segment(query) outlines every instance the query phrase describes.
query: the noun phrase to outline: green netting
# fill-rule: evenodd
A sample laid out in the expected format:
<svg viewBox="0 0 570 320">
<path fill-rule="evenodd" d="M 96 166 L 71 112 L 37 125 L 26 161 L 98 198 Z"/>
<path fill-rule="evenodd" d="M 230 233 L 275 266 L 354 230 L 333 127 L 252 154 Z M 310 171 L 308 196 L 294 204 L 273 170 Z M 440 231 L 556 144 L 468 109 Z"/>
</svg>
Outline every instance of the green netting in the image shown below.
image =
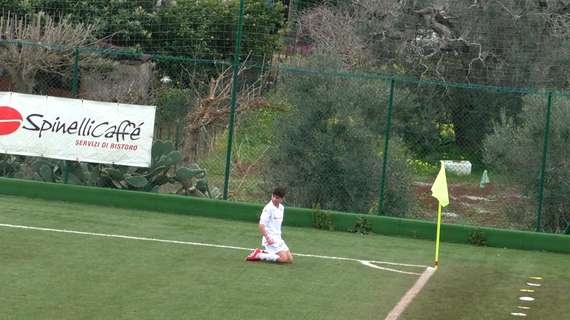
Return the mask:
<svg viewBox="0 0 570 320">
<path fill-rule="evenodd" d="M 349 1 L 293 1 L 288 32 L 288 51 L 303 54 L 315 52 L 341 55 L 350 65 L 370 69 L 379 67 L 388 73 L 412 75 L 452 82 L 463 82 L 515 87 L 534 87 L 555 86 L 560 81 L 567 81 L 565 70 L 570 63 L 564 53 L 568 46 L 568 18 L 565 5 L 558 2 L 531 2 L 509 1 L 480 2 L 458 1 L 449 2 L 431 1 L 385 1 L 371 0 Z"/>
<path fill-rule="evenodd" d="M 149 1 L 6 1 L 0 0 L 0 90 L 6 91 L 157 106 L 156 139 L 172 147 L 159 146 L 161 152 L 179 151 L 181 160 L 169 170 L 171 176 L 182 168 L 207 171 L 207 175 L 185 187 L 174 181 L 161 179 L 147 189 L 263 203 L 274 184 L 284 184 L 289 188 L 288 205 L 431 220 L 437 211 L 429 190 L 441 160 L 446 161 L 452 205 L 445 210 L 444 222 L 563 233 L 570 233 L 568 208 L 569 136 L 568 50 L 570 44 L 568 16 L 558 2 L 454 2 L 441 7 L 438 2 L 348 1 L 205 0 Z M 109 178 L 109 172 L 146 175 L 131 168 L 114 171 L 105 167 L 2 155 L 0 169 L 1 176 L 126 188 L 134 186 Z"/>
<path fill-rule="evenodd" d="M 570 143 L 569 145 L 570 132 L 568 125 L 570 118 L 570 102 L 567 97 L 552 97 L 551 106 L 552 107 L 547 140 L 547 146 L 545 156 L 545 165 L 541 181 L 542 188 L 538 190 L 543 200 L 540 213 L 542 218 L 539 229 L 570 234 L 570 216 L 568 212 L 569 200 L 568 196 L 570 189 L 570 185 L 569 181 L 570 175 Z"/>
</svg>

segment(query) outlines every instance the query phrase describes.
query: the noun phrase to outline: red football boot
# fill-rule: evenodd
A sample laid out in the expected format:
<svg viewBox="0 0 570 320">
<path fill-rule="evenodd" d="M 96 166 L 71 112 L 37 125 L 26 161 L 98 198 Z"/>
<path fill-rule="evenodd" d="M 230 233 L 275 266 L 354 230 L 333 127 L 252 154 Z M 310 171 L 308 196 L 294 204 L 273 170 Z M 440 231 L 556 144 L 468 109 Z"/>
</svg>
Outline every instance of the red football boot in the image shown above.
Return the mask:
<svg viewBox="0 0 570 320">
<path fill-rule="evenodd" d="M 254 261 L 258 260 L 257 257 L 259 254 L 263 252 L 261 249 L 257 248 L 251 252 L 246 258 L 246 261 Z"/>
</svg>

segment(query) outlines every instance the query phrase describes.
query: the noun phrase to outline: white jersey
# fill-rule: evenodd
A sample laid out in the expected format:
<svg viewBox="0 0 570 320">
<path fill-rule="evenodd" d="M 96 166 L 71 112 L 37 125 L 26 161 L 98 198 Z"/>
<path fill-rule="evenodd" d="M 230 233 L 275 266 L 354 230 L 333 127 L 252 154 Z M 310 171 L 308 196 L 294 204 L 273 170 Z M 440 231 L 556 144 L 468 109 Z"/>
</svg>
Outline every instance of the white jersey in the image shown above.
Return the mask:
<svg viewBox="0 0 570 320">
<path fill-rule="evenodd" d="M 264 225 L 269 236 L 276 244 L 282 243 L 283 241 L 281 237 L 281 226 L 283 221 L 284 213 L 284 207 L 281 203 L 277 208 L 271 200 L 264 208 L 261 215 L 259 223 Z M 267 243 L 265 237 L 262 237 L 262 245 L 266 247 Z"/>
</svg>

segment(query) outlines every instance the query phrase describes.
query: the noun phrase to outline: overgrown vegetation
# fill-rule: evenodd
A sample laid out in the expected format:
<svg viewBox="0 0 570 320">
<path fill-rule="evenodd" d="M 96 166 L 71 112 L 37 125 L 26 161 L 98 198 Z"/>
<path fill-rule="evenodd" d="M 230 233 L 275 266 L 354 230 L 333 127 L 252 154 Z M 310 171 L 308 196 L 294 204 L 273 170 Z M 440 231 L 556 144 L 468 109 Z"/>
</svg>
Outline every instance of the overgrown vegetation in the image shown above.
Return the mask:
<svg viewBox="0 0 570 320">
<path fill-rule="evenodd" d="M 475 229 L 470 235 L 468 239 L 468 243 L 478 246 L 486 246 L 487 240 L 485 233 L 480 229 Z"/>
<path fill-rule="evenodd" d="M 10 13 L 0 13 L 0 28 L 1 40 L 12 41 L 24 41 L 30 43 L 26 45 L 17 45 L 13 43 L 0 43 L 0 69 L 6 73 L 16 91 L 32 93 L 40 83 L 41 77 L 52 76 L 56 75 L 61 78 L 68 78 L 72 71 L 72 67 L 75 59 L 75 48 L 89 45 L 95 38 L 94 34 L 96 28 L 93 24 L 75 23 L 68 17 L 52 17 L 42 12 L 29 16 L 20 16 Z M 102 64 L 103 59 L 90 55 L 82 55 L 81 60 L 84 67 Z M 62 48 L 55 53 L 50 46 Z"/>
<path fill-rule="evenodd" d="M 238 82 L 235 88 L 231 65 L 235 55 L 239 1 L 200 0 L 114 1 L 0 0 L 2 10 L 0 50 L 0 85 L 22 93 L 51 94 L 54 87 L 61 96 L 70 96 L 73 85 L 80 84 L 79 98 L 157 105 L 158 132 L 170 139 L 183 158 L 165 171 L 119 168 L 69 162 L 65 170 L 61 161 L 0 155 L 0 174 L 61 182 L 68 171 L 69 182 L 129 189 L 210 194 L 197 172 L 205 168 L 218 186 L 223 185 L 228 136 L 230 105 L 233 99 L 237 108 L 235 140 L 232 146 L 230 200 L 264 201 L 264 191 L 276 182 L 289 186 L 291 205 L 365 213 L 381 213 L 394 216 L 426 216 L 424 212 L 415 212 L 417 193 L 437 172 L 439 159 L 470 160 L 476 173 L 488 168 L 497 172 L 517 201 L 495 209 L 511 220 L 516 228 L 533 226 L 537 202 L 542 191 L 539 179 L 546 103 L 515 88 L 483 87 L 479 85 L 567 89 L 570 79 L 566 71 L 569 22 L 566 5 L 561 2 L 488 1 L 462 2 L 362 0 L 356 1 L 299 1 L 286 9 L 282 1 L 246 0 Z M 559 232 L 570 231 L 568 172 L 568 102 L 555 98 L 547 160 L 542 215 L 544 229 Z M 388 119 L 391 123 L 386 176 L 382 175 Z M 196 173 L 187 187 L 182 181 L 189 172 L 177 174 L 182 165 Z M 117 78 L 123 87 L 139 89 L 138 100 L 118 89 Z M 449 177 L 450 184 L 471 183 L 479 177 Z M 97 89 L 97 82 L 108 84 L 99 96 L 88 96 L 87 91 Z M 74 70 L 75 47 L 81 50 L 79 70 Z M 281 62 L 296 63 L 299 68 L 272 68 Z M 136 66 L 128 76 L 120 72 L 118 66 Z M 88 73 L 96 75 L 93 87 L 86 86 Z M 391 84 L 395 84 L 393 104 L 389 103 Z M 286 30 L 286 10 L 291 21 Z M 496 194 L 483 201 L 495 202 Z M 29 41 L 15 44 L 9 41 Z"/>
<path fill-rule="evenodd" d="M 54 17 L 66 17 L 75 23 L 88 23 L 97 26 L 95 36 L 108 45 L 125 48 L 136 48 L 145 53 L 158 53 L 205 58 L 227 59 L 233 52 L 239 7 L 239 0 L 224 1 L 212 0 L 195 0 L 129 1 L 101 0 L 94 1 L 28 0 L 1 0 L 0 4 L 5 13 L 11 12 L 20 16 L 32 15 L 42 12 Z M 265 0 L 246 1 L 244 25 L 255 26 L 255 33 L 245 31 L 243 45 L 244 51 L 262 57 L 270 54 L 279 44 L 278 31 L 284 24 L 283 6 L 279 1 L 271 5 Z M 190 42 L 186 39 L 196 40 Z"/>
<path fill-rule="evenodd" d="M 358 216 L 355 221 L 354 225 L 350 231 L 350 232 L 357 233 L 364 235 L 368 234 L 372 231 L 372 227 L 370 223 L 366 218 L 362 216 Z"/>
<path fill-rule="evenodd" d="M 539 199 L 541 194 L 540 171 L 544 146 L 546 99 L 538 99 L 534 97 L 526 97 L 524 101 L 520 124 L 506 117 L 495 123 L 493 134 L 489 135 L 484 142 L 485 150 L 485 160 L 488 165 L 511 175 L 516 182 L 523 186 L 530 199 Z M 570 103 L 565 99 L 556 99 L 552 110 L 548 149 L 548 155 L 545 170 L 542 219 L 542 228 L 549 231 L 562 232 L 567 228 L 570 220 L 570 183 L 570 147 Z M 527 214 L 535 215 L 536 211 L 528 209 Z"/>
<path fill-rule="evenodd" d="M 156 115 L 156 121 L 161 129 L 169 129 L 169 131 L 166 135 L 171 137 L 174 136 L 173 142 L 176 149 L 180 147 L 182 141 L 184 129 L 187 125 L 185 119 L 188 114 L 194 109 L 198 99 L 198 94 L 195 90 L 166 87 L 158 91 L 156 95 L 155 101 L 158 108 Z"/>
<path fill-rule="evenodd" d="M 269 167 L 268 173 L 271 180 L 290 187 L 288 198 L 295 206 L 311 207 L 318 203 L 323 209 L 367 213 L 378 195 L 382 161 L 383 138 L 379 133 L 383 119 L 387 96 L 387 88 L 382 81 L 363 81 L 352 79 L 292 74 L 288 74 L 279 82 L 278 93 L 292 106 L 292 110 L 275 125 L 276 146 L 270 153 Z M 394 152 L 390 159 L 388 172 L 385 210 L 395 215 L 405 215 L 406 208 L 411 202 L 405 189 L 409 188 L 411 181 L 405 158 L 401 152 Z M 332 58 L 323 56 L 312 59 L 313 67 L 336 64 L 339 68 L 343 68 L 342 63 Z M 405 149 L 394 140 L 392 150 Z"/>
<path fill-rule="evenodd" d="M 312 215 L 313 223 L 313 227 L 317 229 L 322 229 L 332 231 L 334 230 L 334 225 L 332 219 L 332 215 L 321 209 L 320 204 L 316 204 L 313 208 Z"/>
<path fill-rule="evenodd" d="M 152 153 L 152 165 L 148 168 L 142 168 L 122 166 L 84 163 L 34 157 L 25 157 L 6 155 L 0 155 L 0 169 L 4 177 L 11 177 L 61 183 L 66 180 L 71 184 L 112 188 L 119 189 L 158 192 L 173 192 L 178 194 L 212 198 L 220 198 L 221 194 L 218 188 L 210 188 L 207 177 L 207 172 L 196 164 L 192 164 L 188 166 L 178 166 L 182 159 L 181 153 L 173 148 L 172 144 L 157 141 L 153 144 Z M 168 190 L 163 190 L 167 185 L 171 185 Z"/>
</svg>

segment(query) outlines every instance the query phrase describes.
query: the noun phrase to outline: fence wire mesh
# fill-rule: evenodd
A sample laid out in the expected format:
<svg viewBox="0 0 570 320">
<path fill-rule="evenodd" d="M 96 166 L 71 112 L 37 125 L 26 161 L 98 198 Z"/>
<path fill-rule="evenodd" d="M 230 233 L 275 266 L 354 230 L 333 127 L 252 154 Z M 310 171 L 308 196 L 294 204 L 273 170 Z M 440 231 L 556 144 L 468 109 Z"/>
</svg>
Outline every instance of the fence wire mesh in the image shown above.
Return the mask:
<svg viewBox="0 0 570 320">
<path fill-rule="evenodd" d="M 270 0 L 232 1 L 59 1 L 41 0 L 33 1 L 0 1 L 0 91 L 157 106 L 154 156 L 170 158 L 168 171 L 153 176 L 153 168 L 145 169 L 69 162 L 0 154 L 1 176 L 172 193 L 263 203 L 274 185 L 288 186 L 287 204 L 300 207 L 433 220 L 437 206 L 429 191 L 442 160 L 446 166 L 451 203 L 444 213 L 444 222 L 515 229 L 570 233 L 570 143 L 570 94 L 566 93 L 568 57 L 562 54 L 569 43 L 565 17 L 555 3 L 541 9 L 514 1 L 467 5 L 458 2 L 442 7 L 390 1 L 274 1 Z M 177 180 L 184 172 L 193 178 L 189 181 Z M 540 51 L 543 44 L 550 43 L 552 51 Z M 545 31 L 541 39 L 535 37 L 538 28 Z M 547 11 L 550 15 L 528 14 Z M 143 176 L 148 184 L 138 183 Z"/>
</svg>

